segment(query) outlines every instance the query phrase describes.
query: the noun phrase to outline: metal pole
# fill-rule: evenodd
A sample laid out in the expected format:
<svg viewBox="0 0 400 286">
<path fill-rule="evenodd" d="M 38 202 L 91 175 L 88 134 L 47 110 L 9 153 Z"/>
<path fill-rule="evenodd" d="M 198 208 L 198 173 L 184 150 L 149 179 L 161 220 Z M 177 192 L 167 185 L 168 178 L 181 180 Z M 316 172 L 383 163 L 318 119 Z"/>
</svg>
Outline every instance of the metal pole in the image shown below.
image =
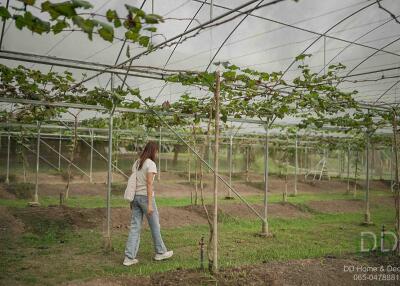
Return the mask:
<svg viewBox="0 0 400 286">
<path fill-rule="evenodd" d="M 305 164 L 306 173 L 308 173 L 309 167 L 309 163 L 308 152 L 308 148 L 309 147 L 305 146 L 304 154 L 305 158 L 305 162 L 304 166 Z"/>
<path fill-rule="evenodd" d="M 212 243 L 213 250 L 212 271 L 217 274 L 218 270 L 218 212 L 218 182 L 219 160 L 219 116 L 219 112 L 220 80 L 220 73 L 218 69 L 215 74 L 216 78 L 215 97 L 215 134 L 214 157 L 214 178 L 213 176 L 214 190 L 213 201 L 214 205 L 213 212 L 213 222 Z"/>
<path fill-rule="evenodd" d="M 395 155 L 394 150 L 394 146 L 392 142 L 391 153 L 392 155 L 390 159 L 390 168 L 391 184 L 391 190 L 393 193 L 394 189 L 394 176 L 393 172 L 394 168 L 393 159 Z"/>
<path fill-rule="evenodd" d="M 61 171 L 61 157 L 62 141 L 62 129 L 60 128 L 59 140 L 58 153 L 58 170 Z"/>
<path fill-rule="evenodd" d="M 6 174 L 6 178 L 5 183 L 8 184 L 9 184 L 9 177 L 10 161 L 10 152 L 11 138 L 10 134 L 8 134 L 7 139 L 7 163 Z"/>
<path fill-rule="evenodd" d="M 160 125 L 159 132 L 159 146 L 158 163 L 159 169 L 157 175 L 157 180 L 160 181 L 161 167 L 161 160 L 162 144 L 162 128 Z"/>
<path fill-rule="evenodd" d="M 250 146 L 247 146 L 246 149 L 246 182 L 249 182 L 249 160 Z"/>
<path fill-rule="evenodd" d="M 37 122 L 37 141 L 36 160 L 36 175 L 35 190 L 34 199 L 34 203 L 37 204 L 39 203 L 38 196 L 38 192 L 39 176 L 40 158 L 40 134 L 41 130 L 40 129 L 41 127 L 39 122 Z"/>
<path fill-rule="evenodd" d="M 347 155 L 347 193 L 351 192 L 350 191 L 350 145 L 348 146 Z"/>
<path fill-rule="evenodd" d="M 366 205 L 364 220 L 364 223 L 367 224 L 371 224 L 370 217 L 370 210 L 369 193 L 370 189 L 369 164 L 369 154 L 370 136 L 369 131 L 367 131 L 366 136 L 367 136 L 366 149 L 366 191 L 365 195 Z"/>
<path fill-rule="evenodd" d="M 93 129 L 92 129 L 88 132 L 90 132 L 91 139 L 90 144 L 90 174 L 89 172 L 90 179 L 90 183 L 93 183 L 93 151 L 94 145 L 93 147 L 94 142 Z"/>
<path fill-rule="evenodd" d="M 269 167 L 269 144 L 268 127 L 265 127 L 266 135 L 265 134 L 265 138 L 264 169 L 264 198 L 263 202 L 264 206 L 264 219 L 262 222 L 262 228 L 261 235 L 266 236 L 270 235 L 269 234 L 268 219 L 268 187 Z"/>
<path fill-rule="evenodd" d="M 298 140 L 297 133 L 296 131 L 295 146 L 295 172 L 294 189 L 294 195 L 296 196 L 298 192 L 297 186 L 298 178 L 297 179 L 298 173 Z"/>
<path fill-rule="evenodd" d="M 191 182 L 191 155 L 190 148 L 188 148 L 188 182 Z"/>
<path fill-rule="evenodd" d="M 106 248 L 109 249 L 111 248 L 111 205 L 110 207 L 111 201 L 112 177 L 112 157 L 113 145 L 112 147 L 113 141 L 112 143 L 113 137 L 113 119 L 114 107 L 110 114 L 109 118 L 108 145 L 108 171 L 107 176 L 108 174 L 107 187 L 107 199 L 106 203 L 107 211 L 107 221 Z"/>
<path fill-rule="evenodd" d="M 211 165 L 211 158 L 212 150 L 211 139 L 208 143 L 208 164 Z M 210 169 L 207 169 L 208 174 L 210 171 Z"/>
<path fill-rule="evenodd" d="M 338 151 L 337 149 L 338 157 L 338 170 L 337 175 L 338 173 L 338 178 L 340 178 L 341 180 L 342 176 L 342 151 L 340 148 Z"/>
<path fill-rule="evenodd" d="M 233 144 L 233 135 L 230 136 L 229 149 L 229 185 L 232 185 L 232 162 Z M 231 194 L 231 191 L 228 187 L 228 194 L 226 198 L 227 199 L 231 199 L 233 198 Z"/>
</svg>

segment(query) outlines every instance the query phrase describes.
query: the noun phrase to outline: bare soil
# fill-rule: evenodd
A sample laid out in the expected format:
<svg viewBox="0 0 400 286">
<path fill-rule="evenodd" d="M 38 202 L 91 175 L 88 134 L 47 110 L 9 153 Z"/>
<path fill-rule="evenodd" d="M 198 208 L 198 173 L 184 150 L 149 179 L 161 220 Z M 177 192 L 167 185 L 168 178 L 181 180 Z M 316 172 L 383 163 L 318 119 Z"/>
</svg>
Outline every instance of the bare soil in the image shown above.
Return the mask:
<svg viewBox="0 0 400 286">
<path fill-rule="evenodd" d="M 0 199 L 16 199 L 16 198 L 14 194 L 12 194 L 6 190 L 6 186 L 4 184 L 0 184 Z"/>
<path fill-rule="evenodd" d="M 361 200 L 333 200 L 329 201 L 311 201 L 306 203 L 307 206 L 314 210 L 318 212 L 327 213 L 348 213 L 359 212 L 365 209 L 365 201 Z M 394 202 L 393 198 L 389 197 L 382 197 L 378 198 L 374 198 L 374 200 L 370 201 L 370 207 L 383 206 L 387 206 L 392 207 L 394 206 Z"/>
<path fill-rule="evenodd" d="M 22 221 L 12 215 L 6 207 L 0 206 L 0 240 L 6 237 L 6 236 L 11 237 L 23 233 L 25 227 Z"/>
<path fill-rule="evenodd" d="M 155 190 L 160 197 L 174 197 L 178 198 L 185 197 L 190 197 L 190 193 L 195 191 L 194 184 L 194 176 L 192 175 L 190 184 L 186 173 L 162 172 L 160 181 L 155 180 Z M 93 172 L 94 183 L 90 183 L 88 177 L 81 175 L 75 175 L 71 181 L 70 192 L 71 196 L 78 195 L 83 195 L 87 196 L 94 195 L 103 195 L 106 191 L 106 180 L 107 176 L 106 172 Z M 326 193 L 337 192 L 346 192 L 347 186 L 347 181 L 334 179 L 310 182 L 304 180 L 304 176 L 298 176 L 297 188 L 299 193 L 307 193 L 322 192 Z M 62 179 L 60 175 L 40 174 L 39 179 L 40 185 L 39 194 L 47 196 L 58 196 L 65 188 L 66 182 Z M 244 195 L 255 195 L 263 193 L 263 180 L 261 175 L 251 175 L 249 183 L 245 183 L 243 175 L 241 180 L 234 179 L 232 184 L 235 190 Z M 269 193 L 282 193 L 285 188 L 285 179 L 278 176 L 270 176 L 269 181 Z M 204 173 L 204 180 L 205 185 L 204 194 L 207 197 L 211 195 L 213 188 L 211 173 Z M 381 190 L 388 190 L 389 188 L 385 182 L 377 180 L 371 182 L 371 188 Z M 113 173 L 113 183 L 125 185 L 126 179 L 121 175 Z M 229 189 L 221 182 L 219 182 L 219 190 L 221 197 L 228 196 Z M 294 177 L 290 176 L 288 182 L 288 190 L 289 194 L 293 192 L 294 188 Z M 0 189 L 0 199 L 5 193 Z M 221 176 L 227 181 L 229 181 L 228 176 Z M 28 181 L 33 183 L 34 179 L 29 177 Z M 200 193 L 200 186 L 197 191 Z"/>
<path fill-rule="evenodd" d="M 390 259 L 362 258 L 337 258 L 305 259 L 297 260 L 270 262 L 260 264 L 231 268 L 221 269 L 219 273 L 213 276 L 208 275 L 201 271 L 197 270 L 179 270 L 155 274 L 147 277 L 98 278 L 84 282 L 72 282 L 65 285 L 71 286 L 92 286 L 96 285 L 103 286 L 141 285 L 146 286 L 154 285 L 171 286 L 195 285 L 244 286 L 273 285 L 279 286 L 283 285 L 290 286 L 306 285 L 315 286 L 321 285 L 325 286 L 350 285 L 398 285 L 398 281 L 358 281 L 354 279 L 354 274 L 361 274 L 364 272 L 358 272 L 352 273 L 343 271 L 345 266 L 373 266 L 400 265 L 400 258 L 390 257 Z M 368 274 L 374 273 L 372 272 L 365 272 Z"/>
</svg>

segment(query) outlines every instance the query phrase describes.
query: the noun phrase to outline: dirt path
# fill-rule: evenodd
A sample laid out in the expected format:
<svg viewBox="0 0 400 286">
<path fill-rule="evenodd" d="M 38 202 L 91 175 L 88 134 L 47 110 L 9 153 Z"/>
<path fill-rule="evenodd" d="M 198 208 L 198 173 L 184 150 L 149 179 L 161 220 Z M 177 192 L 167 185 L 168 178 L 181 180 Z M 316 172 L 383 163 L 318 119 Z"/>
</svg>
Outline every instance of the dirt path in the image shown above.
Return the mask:
<svg viewBox="0 0 400 286">
<path fill-rule="evenodd" d="M 156 285 L 169 286 L 194 285 L 245 286 L 271 285 L 276 286 L 284 285 L 289 286 L 307 285 L 315 286 L 369 285 L 398 285 L 399 281 L 359 281 L 355 280 L 354 274 L 376 274 L 377 272 L 370 271 L 366 272 L 344 272 L 345 267 L 382 266 L 386 269 L 387 265 L 394 265 L 399 266 L 400 261 L 399 258 L 391 258 L 383 261 L 379 259 L 336 258 L 323 258 L 319 259 L 308 259 L 294 260 L 283 262 L 270 262 L 261 264 L 232 268 L 223 269 L 214 277 L 206 275 L 203 272 L 194 270 L 179 270 L 156 274 L 146 277 L 99 278 L 85 282 L 74 282 L 65 284 L 69 286 L 117 286 L 128 285 L 149 286 Z M 400 273 L 385 271 L 377 273 L 386 274 Z"/>
</svg>

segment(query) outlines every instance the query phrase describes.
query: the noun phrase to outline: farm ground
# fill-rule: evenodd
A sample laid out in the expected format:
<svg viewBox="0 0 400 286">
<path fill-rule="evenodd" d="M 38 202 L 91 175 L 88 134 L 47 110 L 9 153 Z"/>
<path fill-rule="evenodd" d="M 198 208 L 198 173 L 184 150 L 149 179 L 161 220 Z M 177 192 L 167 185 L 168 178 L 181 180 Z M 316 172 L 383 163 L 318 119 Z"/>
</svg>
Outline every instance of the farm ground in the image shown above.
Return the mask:
<svg viewBox="0 0 400 286">
<path fill-rule="evenodd" d="M 223 200 L 228 191 L 220 184 L 220 260 L 221 272 L 213 277 L 199 270 L 199 242 L 201 237 L 208 235 L 207 221 L 201 206 L 190 206 L 190 196 L 194 197 L 194 188 L 183 174 L 161 173 L 161 182 L 156 184 L 156 193 L 164 239 L 168 247 L 174 250 L 175 255 L 172 260 L 159 263 L 152 262 L 152 245 L 149 230 L 145 227 L 138 256 L 140 264 L 128 268 L 121 265 L 131 211 L 121 197 L 123 182 L 114 184 L 112 200 L 112 252 L 103 252 L 105 221 L 105 184 L 101 181 L 105 174 L 98 172 L 96 176 L 98 183 L 92 185 L 77 177 L 73 182 L 69 199 L 66 206 L 58 207 L 58 195 L 65 185 L 56 175 L 41 175 L 40 195 L 41 207 L 35 208 L 26 207 L 28 200 L 19 198 L 7 191 L 4 185 L 0 186 L 0 285 L 205 285 L 252 285 L 396 285 L 399 281 L 373 281 L 365 282 L 354 281 L 353 273 L 347 273 L 343 271 L 345 265 L 384 265 L 400 266 L 400 260 L 392 255 L 373 252 L 366 254 L 360 254 L 360 231 L 372 231 L 378 235 L 383 224 L 387 230 L 394 230 L 394 205 L 390 188 L 382 181 L 373 181 L 371 195 L 371 215 L 374 225 L 362 226 L 364 204 L 362 187 L 358 189 L 356 196 L 346 194 L 347 182 L 335 180 L 313 183 L 298 182 L 298 196 L 291 196 L 294 178 L 290 178 L 288 203 L 281 203 L 284 180 L 273 176 L 270 181 L 269 208 L 271 237 L 263 238 L 256 235 L 260 230 L 261 222 L 238 200 Z M 262 208 L 262 177 L 252 174 L 247 184 L 241 176 L 235 176 L 234 186 L 260 213 Z M 206 176 L 205 203 L 211 204 L 211 185 L 210 176 Z M 390 245 L 389 237 L 385 244 Z"/>
</svg>

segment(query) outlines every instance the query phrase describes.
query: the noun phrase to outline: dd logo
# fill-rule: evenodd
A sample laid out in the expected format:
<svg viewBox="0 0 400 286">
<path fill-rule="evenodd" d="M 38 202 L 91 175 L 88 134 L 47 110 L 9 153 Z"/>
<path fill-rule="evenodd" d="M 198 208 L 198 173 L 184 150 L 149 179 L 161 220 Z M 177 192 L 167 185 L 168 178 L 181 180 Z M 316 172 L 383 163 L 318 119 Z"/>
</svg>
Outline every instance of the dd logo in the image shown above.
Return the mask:
<svg viewBox="0 0 400 286">
<path fill-rule="evenodd" d="M 398 239 L 395 233 L 394 233 L 390 231 L 382 231 L 381 233 L 380 246 L 381 252 L 387 252 L 392 250 L 393 252 L 396 248 L 398 243 Z M 377 236 L 372 232 L 366 231 L 368 232 L 361 232 L 361 238 L 360 251 L 363 252 L 367 252 L 376 250 L 377 246 Z M 392 248 L 388 248 L 388 249 L 385 248 L 385 244 L 384 242 L 385 236 L 391 236 L 394 238 L 394 242 Z M 372 238 L 373 243 L 373 247 L 371 248 L 365 248 L 364 243 L 364 239 L 368 237 L 370 238 L 366 240 L 370 240 Z"/>
</svg>

